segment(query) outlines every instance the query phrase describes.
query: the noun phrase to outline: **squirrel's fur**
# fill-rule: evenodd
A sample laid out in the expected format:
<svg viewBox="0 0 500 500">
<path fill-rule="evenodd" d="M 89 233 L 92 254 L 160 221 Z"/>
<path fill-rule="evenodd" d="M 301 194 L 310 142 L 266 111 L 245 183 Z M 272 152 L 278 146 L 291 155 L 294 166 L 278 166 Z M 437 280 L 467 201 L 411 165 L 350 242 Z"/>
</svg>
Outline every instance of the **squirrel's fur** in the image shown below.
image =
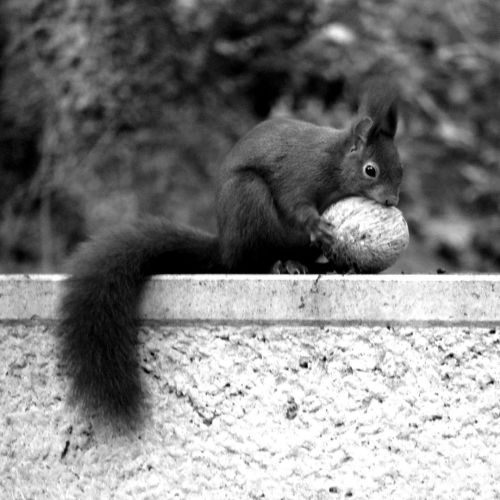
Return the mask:
<svg viewBox="0 0 500 500">
<path fill-rule="evenodd" d="M 57 328 L 60 359 L 70 382 L 70 401 L 91 414 L 97 414 L 119 429 L 141 423 L 145 398 L 141 380 L 137 350 L 137 313 L 145 283 L 152 274 L 175 273 L 268 273 L 276 261 L 288 262 L 282 269 L 291 271 L 313 270 L 320 251 L 315 242 L 330 244 L 336 239 L 334 229 L 319 216 L 331 204 L 349 195 L 364 195 L 381 203 L 393 205 L 397 203 L 402 174 L 398 153 L 393 141 L 397 123 L 394 89 L 375 86 L 366 93 L 357 118 L 346 129 L 338 130 L 289 119 L 268 120 L 255 127 L 234 146 L 223 163 L 218 184 L 217 201 L 218 236 L 159 220 L 149 220 L 109 233 L 83 245 L 73 260 L 60 307 L 61 319 Z M 370 177 L 374 168 L 377 178 Z"/>
</svg>

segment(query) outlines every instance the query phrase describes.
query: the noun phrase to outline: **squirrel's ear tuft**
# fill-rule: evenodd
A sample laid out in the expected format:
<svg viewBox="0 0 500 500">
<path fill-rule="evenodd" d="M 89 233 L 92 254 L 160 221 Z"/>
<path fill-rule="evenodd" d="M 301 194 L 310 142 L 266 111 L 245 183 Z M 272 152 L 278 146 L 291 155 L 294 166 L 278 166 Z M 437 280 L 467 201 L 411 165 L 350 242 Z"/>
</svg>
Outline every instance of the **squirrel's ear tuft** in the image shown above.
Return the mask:
<svg viewBox="0 0 500 500">
<path fill-rule="evenodd" d="M 380 121 L 379 130 L 387 135 L 392 138 L 396 135 L 398 119 L 397 104 L 395 99 L 388 107 L 385 112 Z"/>
<path fill-rule="evenodd" d="M 365 116 L 356 120 L 352 126 L 351 130 L 352 138 L 352 146 L 351 151 L 358 150 L 365 146 L 367 142 L 373 126 L 373 120 L 367 116 Z"/>
<path fill-rule="evenodd" d="M 399 91 L 395 84 L 385 79 L 371 79 L 366 83 L 359 111 L 360 116 L 369 116 L 373 122 L 373 126 L 370 132 L 370 138 L 378 133 L 382 133 L 392 138 L 396 135 L 398 119 L 397 104 Z"/>
</svg>

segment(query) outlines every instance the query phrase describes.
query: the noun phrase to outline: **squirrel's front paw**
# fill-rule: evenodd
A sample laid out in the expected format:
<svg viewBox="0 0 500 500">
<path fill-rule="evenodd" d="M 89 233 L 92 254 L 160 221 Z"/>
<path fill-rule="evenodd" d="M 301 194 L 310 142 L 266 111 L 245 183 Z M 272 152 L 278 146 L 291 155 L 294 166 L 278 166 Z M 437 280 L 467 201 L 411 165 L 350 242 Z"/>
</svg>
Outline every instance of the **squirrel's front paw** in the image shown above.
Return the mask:
<svg viewBox="0 0 500 500">
<path fill-rule="evenodd" d="M 333 247 L 338 239 L 335 230 L 334 226 L 323 219 L 319 219 L 315 227 L 311 230 L 310 237 L 312 243 L 324 245 L 328 247 Z"/>
</svg>

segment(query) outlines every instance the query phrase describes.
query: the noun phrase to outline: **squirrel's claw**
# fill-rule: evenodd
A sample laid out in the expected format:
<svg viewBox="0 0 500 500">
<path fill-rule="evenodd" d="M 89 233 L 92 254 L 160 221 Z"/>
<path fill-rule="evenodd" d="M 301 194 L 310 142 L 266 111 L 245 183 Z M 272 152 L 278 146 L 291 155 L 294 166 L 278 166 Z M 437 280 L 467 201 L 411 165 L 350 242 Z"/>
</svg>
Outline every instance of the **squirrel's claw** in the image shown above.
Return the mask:
<svg viewBox="0 0 500 500">
<path fill-rule="evenodd" d="M 334 246 L 338 239 L 335 230 L 334 226 L 323 219 L 319 219 L 319 220 L 315 228 L 311 231 L 310 236 L 311 242 L 314 244 L 318 244 L 330 247 Z"/>
<path fill-rule="evenodd" d="M 278 260 L 273 266 L 271 270 L 271 274 L 290 274 L 294 275 L 303 274 L 308 274 L 308 268 L 303 264 L 297 261 L 290 260 L 284 261 Z"/>
</svg>

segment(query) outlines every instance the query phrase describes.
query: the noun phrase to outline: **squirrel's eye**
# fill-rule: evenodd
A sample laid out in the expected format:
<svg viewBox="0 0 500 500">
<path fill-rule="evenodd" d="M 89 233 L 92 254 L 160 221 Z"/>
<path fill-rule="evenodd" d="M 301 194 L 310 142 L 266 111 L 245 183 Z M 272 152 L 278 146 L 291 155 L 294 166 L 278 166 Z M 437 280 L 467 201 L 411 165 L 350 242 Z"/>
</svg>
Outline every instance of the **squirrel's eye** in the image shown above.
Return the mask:
<svg viewBox="0 0 500 500">
<path fill-rule="evenodd" d="M 377 165 L 372 163 L 368 163 L 364 165 L 363 169 L 364 175 L 370 178 L 374 178 L 378 177 L 379 173 L 379 170 Z"/>
</svg>

